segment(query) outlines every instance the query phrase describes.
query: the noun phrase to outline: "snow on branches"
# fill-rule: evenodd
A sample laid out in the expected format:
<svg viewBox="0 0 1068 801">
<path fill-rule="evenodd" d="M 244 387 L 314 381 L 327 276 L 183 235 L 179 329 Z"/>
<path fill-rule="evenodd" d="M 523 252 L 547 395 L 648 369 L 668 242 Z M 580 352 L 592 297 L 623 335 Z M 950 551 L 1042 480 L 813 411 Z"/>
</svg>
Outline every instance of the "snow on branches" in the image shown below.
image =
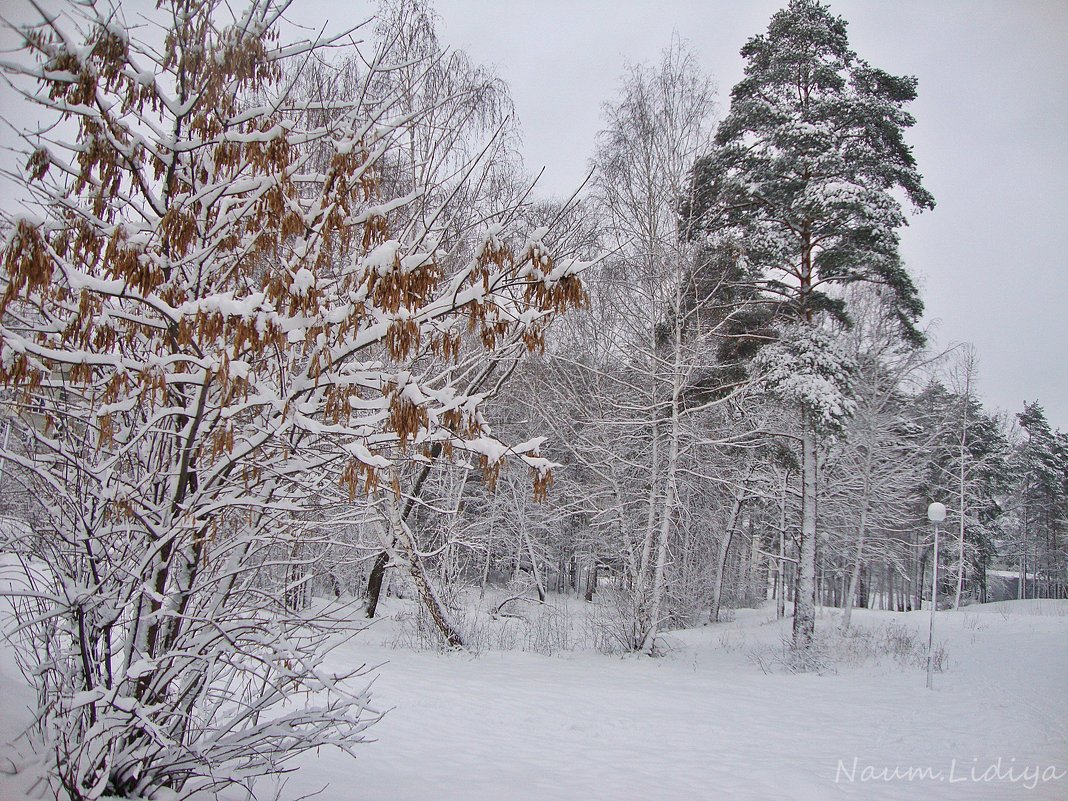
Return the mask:
<svg viewBox="0 0 1068 801">
<path fill-rule="evenodd" d="M 800 323 L 786 329 L 779 340 L 763 349 L 754 360 L 755 373 L 759 376 L 757 386 L 778 396 L 787 402 L 798 404 L 818 429 L 830 433 L 838 432 L 854 413 L 856 406 L 852 390 L 852 377 L 857 368 L 852 359 L 841 351 L 834 338 L 821 328 L 811 325 Z"/>
<path fill-rule="evenodd" d="M 246 776 L 251 755 L 356 742 L 367 700 L 328 679 L 319 667 L 325 635 L 315 637 L 284 608 L 289 587 L 270 587 L 309 532 L 303 514 L 332 499 L 399 490 L 389 479 L 400 463 L 469 451 L 491 480 L 508 453 L 532 470 L 538 496 L 549 486 L 551 464 L 538 454 L 539 438 L 511 447 L 495 440 L 480 410 L 488 395 L 465 380 L 492 352 L 537 350 L 552 317 L 585 302 L 579 262 L 552 255 L 543 230 L 528 238 L 510 228 L 515 208 L 481 209 L 475 217 L 497 221 L 482 236 L 457 222 L 464 181 L 476 174 L 477 154 L 441 186 L 409 157 L 419 136 L 432 152 L 449 150 L 463 131 L 441 126 L 440 107 L 472 90 L 461 87 L 427 108 L 412 104 L 413 87 L 396 79 L 396 37 L 382 36 L 377 50 L 331 62 L 322 53 L 339 40 L 282 43 L 277 29 L 286 3 L 256 0 L 235 17 L 225 3 L 161 3 L 162 48 L 123 29 L 114 10 L 83 3 L 23 31 L 25 60 L 1 65 L 22 97 L 57 119 L 50 132 L 27 130 L 22 215 L 13 222 L 0 251 L 0 388 L 29 445 L 1 453 L 37 495 L 46 525 L 22 545 L 46 565 L 34 615 L 64 633 L 41 653 L 41 728 L 57 756 L 56 777 L 73 798 L 136 793 Z M 303 688 L 327 699 L 299 720 L 282 713 L 275 732 L 266 723 L 277 702 Z M 245 765 L 229 775 L 220 764 Z M 275 770 L 273 756 L 257 769 Z"/>
</svg>

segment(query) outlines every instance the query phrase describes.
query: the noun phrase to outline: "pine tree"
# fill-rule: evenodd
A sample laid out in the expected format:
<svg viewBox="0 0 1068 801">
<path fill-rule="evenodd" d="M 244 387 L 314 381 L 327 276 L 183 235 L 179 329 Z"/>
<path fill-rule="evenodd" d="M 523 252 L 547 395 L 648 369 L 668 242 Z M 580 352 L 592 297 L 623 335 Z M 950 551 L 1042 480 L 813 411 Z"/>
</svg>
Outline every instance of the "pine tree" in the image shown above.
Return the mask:
<svg viewBox="0 0 1068 801">
<path fill-rule="evenodd" d="M 913 155 L 902 134 L 915 122 L 904 106 L 916 97 L 916 79 L 892 76 L 867 64 L 849 48 L 845 22 L 815 0 L 795 0 L 773 17 L 766 34 L 753 37 L 740 51 L 746 61 L 745 78 L 733 88 L 730 111 L 718 129 L 715 149 L 695 166 L 693 204 L 688 211 L 714 237 L 732 230 L 741 246 L 737 258 L 758 276 L 766 296 L 792 324 L 788 330 L 797 343 L 784 343 L 782 350 L 800 366 L 804 352 L 814 367 L 828 366 L 834 350 L 821 350 L 823 337 L 812 330 L 828 317 L 847 322 L 847 310 L 835 289 L 859 280 L 888 286 L 903 336 L 918 344 L 923 339 L 915 324 L 923 309 L 918 292 L 899 259 L 897 229 L 907 222 L 895 190 L 903 190 L 909 202 L 919 209 L 934 207 L 933 197 L 923 188 Z M 800 398 L 803 423 L 803 495 L 802 550 L 793 641 L 805 648 L 813 636 L 816 550 L 816 451 L 825 405 Z M 814 373 L 811 400 L 820 401 L 819 383 L 829 377 Z M 827 386 L 836 393 L 848 388 Z"/>
</svg>

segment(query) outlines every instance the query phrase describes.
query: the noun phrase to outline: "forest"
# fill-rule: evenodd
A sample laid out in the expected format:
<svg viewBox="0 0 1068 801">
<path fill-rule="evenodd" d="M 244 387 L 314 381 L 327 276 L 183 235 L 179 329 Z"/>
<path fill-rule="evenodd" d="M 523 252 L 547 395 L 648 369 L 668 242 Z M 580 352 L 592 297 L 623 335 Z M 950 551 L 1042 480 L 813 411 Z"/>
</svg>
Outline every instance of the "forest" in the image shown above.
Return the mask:
<svg viewBox="0 0 1068 801">
<path fill-rule="evenodd" d="M 377 717 L 357 665 L 346 676 L 324 666 L 333 647 L 402 599 L 413 645 L 474 654 L 488 647 L 485 620 L 538 621 L 539 610 L 586 608 L 588 641 L 605 654 L 663 655 L 668 632 L 732 620 L 738 610 L 766 606 L 790 622 L 790 658 L 803 670 L 820 643 L 819 609 L 838 608 L 846 630 L 856 609 L 906 612 L 1013 599 L 1068 598 L 1068 436 L 1051 426 L 1038 400 L 1006 414 L 983 407 L 977 350 L 966 344 L 936 349 L 922 328 L 923 301 L 897 245 L 909 215 L 935 208 L 907 139 L 918 81 L 884 72 L 850 49 L 845 22 L 817 0 L 792 0 L 740 49 L 746 72 L 723 110 L 691 44 L 676 37 L 655 64 L 630 66 L 605 106 L 587 181 L 568 198 L 544 198 L 523 163 L 517 114 L 504 81 L 439 40 L 433 9 L 423 0 L 386 0 L 356 29 L 307 33 L 287 23 L 287 2 L 254 0 L 238 10 L 218 0 L 160 0 L 152 26 L 131 26 L 106 2 L 75 3 L 20 30 L 21 49 L 0 62 L 6 81 L 44 120 L 20 129 L 19 202 L 0 221 L 0 528 L 12 646 L 38 700 L 33 730 L 53 784 L 72 799 L 185 797 L 281 771 L 294 757 L 330 745 L 351 752 Z M 541 651 L 560 647 L 529 634 L 511 641 Z M 949 509 L 939 530 L 926 517 L 931 501 Z"/>
</svg>

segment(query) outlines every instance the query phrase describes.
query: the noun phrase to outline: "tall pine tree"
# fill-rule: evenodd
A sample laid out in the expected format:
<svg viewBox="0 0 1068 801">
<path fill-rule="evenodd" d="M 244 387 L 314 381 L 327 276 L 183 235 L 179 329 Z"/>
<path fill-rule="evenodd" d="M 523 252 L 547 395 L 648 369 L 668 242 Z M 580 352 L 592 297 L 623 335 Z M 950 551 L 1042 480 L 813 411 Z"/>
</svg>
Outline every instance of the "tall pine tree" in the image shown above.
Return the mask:
<svg viewBox="0 0 1068 801">
<path fill-rule="evenodd" d="M 915 121 L 904 108 L 916 95 L 916 78 L 894 76 L 868 65 L 849 48 L 845 22 L 815 0 L 793 0 L 772 18 L 766 35 L 754 36 L 740 51 L 746 62 L 744 79 L 733 88 L 730 111 L 718 130 L 715 150 L 695 165 L 693 202 L 684 212 L 712 237 L 730 236 L 743 244 L 737 256 L 758 278 L 767 300 L 783 314 L 785 336 L 798 342 L 783 342 L 782 352 L 807 351 L 832 341 L 814 330 L 825 317 L 848 321 L 848 310 L 836 288 L 861 280 L 888 286 L 903 335 L 916 344 L 923 339 L 915 324 L 923 310 L 918 292 L 899 259 L 897 230 L 906 223 L 898 189 L 918 209 L 934 207 L 933 197 L 924 189 L 912 154 L 902 135 Z M 837 378 L 821 368 L 835 364 L 836 354 L 828 350 L 804 361 L 817 366 L 806 393 L 788 392 L 789 399 L 799 403 L 803 425 L 803 508 L 801 558 L 794 632 L 795 646 L 805 648 L 812 640 L 815 613 L 816 525 L 816 456 L 818 435 L 850 410 L 838 396 L 849 391 L 840 366 Z"/>
</svg>

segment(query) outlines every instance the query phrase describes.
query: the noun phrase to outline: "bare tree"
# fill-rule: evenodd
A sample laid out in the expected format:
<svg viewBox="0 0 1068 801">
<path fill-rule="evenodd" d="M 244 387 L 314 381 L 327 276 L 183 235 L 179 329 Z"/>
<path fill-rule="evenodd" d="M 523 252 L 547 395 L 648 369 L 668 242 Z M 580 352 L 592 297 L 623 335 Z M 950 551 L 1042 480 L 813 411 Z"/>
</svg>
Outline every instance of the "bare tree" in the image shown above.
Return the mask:
<svg viewBox="0 0 1068 801">
<path fill-rule="evenodd" d="M 714 87 L 683 43 L 675 39 L 656 67 L 631 67 L 616 100 L 605 105 L 605 126 L 598 139 L 592 198 L 604 230 L 604 248 L 611 253 L 590 280 L 592 299 L 584 328 L 571 347 L 554 350 L 561 382 L 570 385 L 575 401 L 565 405 L 575 410 L 564 439 L 595 483 L 591 499 L 596 504 L 598 525 L 617 530 L 631 597 L 631 648 L 653 653 L 657 634 L 669 615 L 665 603 L 672 552 L 678 553 L 680 567 L 692 549 L 671 547 L 675 534 L 687 542 L 700 505 L 686 503 L 692 493 L 684 484 L 718 479 L 710 473 L 709 454 L 715 443 L 713 421 L 737 388 L 722 372 L 721 344 L 743 305 L 731 292 L 736 277 L 721 253 L 692 238 L 683 215 L 693 162 L 711 146 Z"/>
</svg>

